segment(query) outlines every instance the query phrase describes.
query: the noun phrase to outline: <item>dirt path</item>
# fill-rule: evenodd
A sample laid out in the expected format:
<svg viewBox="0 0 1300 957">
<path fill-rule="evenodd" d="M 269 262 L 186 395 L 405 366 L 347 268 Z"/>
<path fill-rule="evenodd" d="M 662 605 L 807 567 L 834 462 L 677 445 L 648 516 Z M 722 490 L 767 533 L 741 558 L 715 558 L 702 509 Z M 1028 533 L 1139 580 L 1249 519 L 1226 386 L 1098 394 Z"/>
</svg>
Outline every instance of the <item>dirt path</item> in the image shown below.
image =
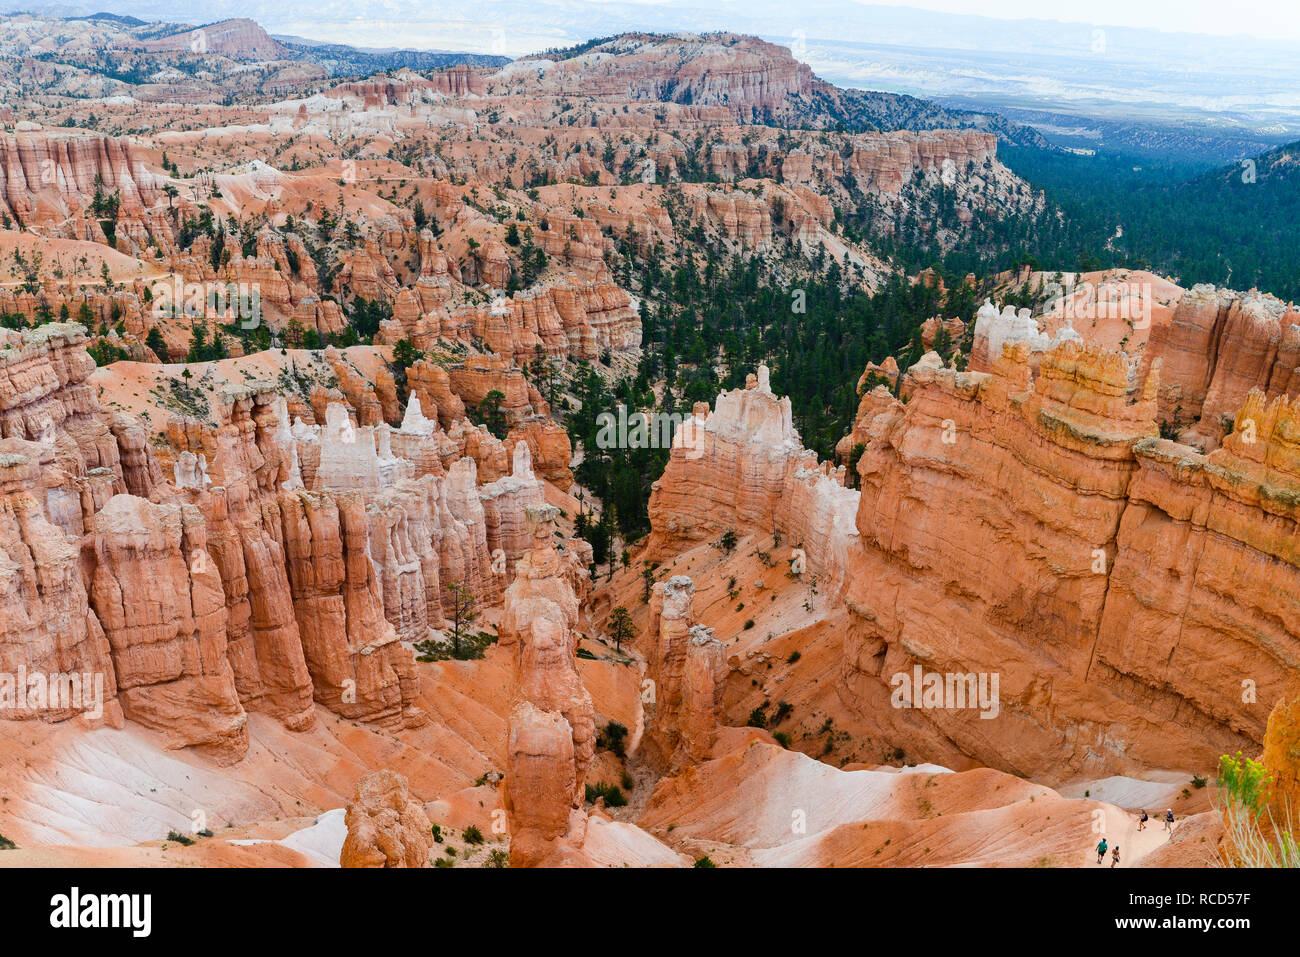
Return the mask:
<svg viewBox="0 0 1300 957">
<path fill-rule="evenodd" d="M 1121 861 L 1119 867 L 1136 867 L 1146 855 L 1167 843 L 1171 835 L 1165 831 L 1163 823 L 1150 811 L 1151 818 L 1143 830 L 1138 831 L 1138 814 L 1111 807 L 1105 813 L 1104 832 L 1094 835 L 1094 840 L 1080 857 L 1081 867 L 1100 868 L 1096 861 L 1096 845 L 1102 837 L 1106 839 L 1108 846 L 1104 863 L 1100 867 L 1109 868 L 1111 863 L 1111 848 L 1118 844 L 1121 850 Z"/>
</svg>

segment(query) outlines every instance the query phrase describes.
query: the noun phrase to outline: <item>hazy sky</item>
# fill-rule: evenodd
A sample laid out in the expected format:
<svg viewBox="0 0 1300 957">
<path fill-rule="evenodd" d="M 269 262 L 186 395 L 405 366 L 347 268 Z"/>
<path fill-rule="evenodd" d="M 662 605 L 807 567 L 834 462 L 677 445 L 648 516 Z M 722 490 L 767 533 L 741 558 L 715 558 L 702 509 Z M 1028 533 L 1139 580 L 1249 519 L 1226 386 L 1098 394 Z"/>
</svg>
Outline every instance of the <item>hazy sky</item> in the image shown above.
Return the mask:
<svg viewBox="0 0 1300 957">
<path fill-rule="evenodd" d="M 1255 37 L 1267 41 L 1300 44 L 1300 0 L 937 0 L 474 0 L 470 3 L 451 3 L 441 0 L 189 0 L 0 0 L 0 9 L 26 9 L 60 14 L 105 11 L 139 16 L 144 19 L 202 23 L 235 17 L 252 17 L 273 32 L 366 46 L 456 49 L 516 56 L 629 29 L 670 30 L 734 30 L 778 38 L 801 34 L 840 41 L 873 40 L 916 47 L 928 44 L 934 30 L 950 48 L 991 43 L 1013 50 L 1032 40 L 1023 31 L 1033 31 L 1039 43 L 1048 41 L 1053 20 L 1068 24 L 1060 33 L 1077 32 L 1081 26 Z M 995 18 L 993 24 L 934 17 L 931 23 L 923 11 L 909 15 L 885 7 Z M 999 18 L 1038 20 L 1038 29 L 1025 25 L 1002 34 L 993 26 Z"/>
<path fill-rule="evenodd" d="M 911 0 L 868 0 L 875 5 L 899 6 L 953 13 L 974 14 L 1005 19 L 1032 18 L 1053 19 L 1071 22 L 1085 21 L 1100 24 L 1210 34 L 1245 34 L 1268 39 L 1300 39 L 1300 0 L 1246 0 L 1240 3 L 1221 0 L 1089 0 L 1082 4 L 1075 0 Z"/>
<path fill-rule="evenodd" d="M 1268 39 L 1300 40 L 1300 0 L 1085 0 L 913 0 L 848 0 L 862 5 L 890 6 L 1009 19 L 1027 18 L 1221 35 L 1247 35 Z M 0 10 L 66 6 L 133 14 L 149 19 L 196 22 L 244 15 L 268 24 L 317 22 L 332 25 L 349 20 L 421 21 L 475 23 L 481 8 L 512 6 L 508 2 L 453 4 L 431 0 L 353 0 L 343 3 L 327 0 L 280 0 L 276 3 L 254 0 L 190 0 L 181 4 L 161 0 L 64 0 L 42 4 L 0 0 Z M 801 8 L 817 11 L 819 0 L 696 0 L 688 5 L 705 17 L 735 11 L 740 16 L 779 9 L 792 19 L 798 19 Z M 537 4 L 537 13 L 544 16 L 548 6 L 568 20 L 588 7 L 596 20 L 602 8 L 640 9 L 650 19 L 655 6 L 683 7 L 679 0 L 553 0 Z"/>
</svg>

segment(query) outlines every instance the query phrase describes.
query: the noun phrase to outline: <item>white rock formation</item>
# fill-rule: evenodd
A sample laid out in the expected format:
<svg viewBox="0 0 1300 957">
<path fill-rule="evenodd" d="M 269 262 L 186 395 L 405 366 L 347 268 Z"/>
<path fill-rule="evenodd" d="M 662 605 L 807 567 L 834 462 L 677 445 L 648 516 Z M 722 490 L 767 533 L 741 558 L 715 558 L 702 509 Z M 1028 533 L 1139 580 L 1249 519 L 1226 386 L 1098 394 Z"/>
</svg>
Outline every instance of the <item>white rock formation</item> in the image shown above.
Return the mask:
<svg viewBox="0 0 1300 957">
<path fill-rule="evenodd" d="M 418 396 L 411 394 L 400 428 L 401 432 L 405 434 L 427 436 L 434 434 L 439 426 L 436 421 L 424 417 Z"/>
<path fill-rule="evenodd" d="M 206 456 L 202 454 L 197 455 L 186 450 L 179 455 L 174 465 L 174 475 L 175 483 L 178 489 L 204 489 L 211 485 L 211 480 L 207 473 L 208 467 Z"/>
<path fill-rule="evenodd" d="M 511 474 L 484 485 L 477 492 L 482 505 L 489 551 L 492 556 L 494 575 L 504 575 L 507 584 L 513 580 L 516 563 L 531 546 L 526 519 L 528 507 L 545 505 L 544 483 L 536 478 L 531 468 L 531 452 L 527 442 L 519 441 L 514 448 Z"/>
<path fill-rule="evenodd" d="M 385 425 L 374 427 L 357 427 L 351 422 L 345 406 L 336 402 L 326 406 L 326 423 L 321 433 L 320 463 L 316 475 L 317 488 L 331 490 L 376 490 L 393 486 L 400 480 L 414 478 L 415 470 L 411 462 L 392 455 L 389 427 Z"/>
<path fill-rule="evenodd" d="M 1017 311 L 1012 305 L 1005 306 L 1000 313 L 989 300 L 977 312 L 970 369 L 974 371 L 986 371 L 995 359 L 1001 356 L 1004 344 L 1027 342 L 1031 353 L 1041 353 L 1052 346 L 1052 338 L 1040 330 L 1029 309 L 1023 307 Z"/>
</svg>

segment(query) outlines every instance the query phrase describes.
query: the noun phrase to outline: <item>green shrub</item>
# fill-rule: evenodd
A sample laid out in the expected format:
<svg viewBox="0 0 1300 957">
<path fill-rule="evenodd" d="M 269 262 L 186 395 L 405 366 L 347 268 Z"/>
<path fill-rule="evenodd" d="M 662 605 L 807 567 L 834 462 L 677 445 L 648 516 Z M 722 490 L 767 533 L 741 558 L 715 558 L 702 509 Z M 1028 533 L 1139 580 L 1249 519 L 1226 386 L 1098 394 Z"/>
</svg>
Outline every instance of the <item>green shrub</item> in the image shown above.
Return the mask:
<svg viewBox="0 0 1300 957">
<path fill-rule="evenodd" d="M 498 640 L 498 636 L 484 631 L 465 633 L 459 638 L 459 652 L 455 647 L 455 642 L 448 640 L 439 641 L 427 640 L 417 643 L 413 646 L 418 653 L 416 660 L 425 663 L 447 660 L 477 660 L 482 658 L 487 648 Z"/>
<path fill-rule="evenodd" d="M 594 785 L 585 785 L 585 799 L 587 803 L 593 803 L 599 798 L 603 798 L 607 807 L 622 807 L 627 805 L 627 799 L 620 788 L 602 781 Z"/>
<path fill-rule="evenodd" d="M 696 860 L 693 866 L 696 868 L 716 868 L 716 864 L 706 855 Z"/>
<path fill-rule="evenodd" d="M 1270 803 L 1272 778 L 1264 764 L 1245 757 L 1238 751 L 1235 756 L 1221 755 L 1217 785 L 1220 798 L 1216 803 L 1224 824 L 1224 839 L 1220 847 L 1220 861 L 1224 866 L 1238 868 L 1300 868 L 1300 846 L 1295 835 L 1300 832 L 1288 801 L 1276 818 Z"/>
<path fill-rule="evenodd" d="M 464 831 L 462 836 L 466 844 L 471 845 L 480 845 L 484 843 L 484 838 L 479 828 L 475 825 L 470 825 Z"/>
<path fill-rule="evenodd" d="M 1242 755 L 1240 751 L 1234 756 L 1221 755 L 1217 787 L 1228 803 L 1238 803 L 1256 817 L 1261 814 L 1268 802 L 1272 778 L 1265 765 Z"/>
<path fill-rule="evenodd" d="M 612 721 L 599 730 L 596 745 L 598 749 L 612 751 L 620 758 L 625 757 L 625 740 L 629 730 L 620 723 Z"/>
</svg>

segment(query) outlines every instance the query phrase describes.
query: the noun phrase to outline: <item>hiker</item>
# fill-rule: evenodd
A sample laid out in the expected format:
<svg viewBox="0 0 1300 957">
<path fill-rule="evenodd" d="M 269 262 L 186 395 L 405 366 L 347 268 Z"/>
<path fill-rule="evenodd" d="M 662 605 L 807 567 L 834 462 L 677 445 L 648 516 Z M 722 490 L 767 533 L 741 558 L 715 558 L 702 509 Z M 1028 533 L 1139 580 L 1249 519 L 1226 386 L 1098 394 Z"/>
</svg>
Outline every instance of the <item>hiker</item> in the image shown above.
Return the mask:
<svg viewBox="0 0 1300 957">
<path fill-rule="evenodd" d="M 1113 849 L 1112 854 L 1112 860 L 1111 867 L 1114 868 L 1120 861 L 1120 848 L 1117 844 Z"/>
<path fill-rule="evenodd" d="M 1099 865 L 1103 863 L 1104 857 L 1108 847 L 1108 844 L 1105 838 L 1103 837 L 1097 847 L 1097 862 Z"/>
<path fill-rule="evenodd" d="M 1167 809 L 1166 815 L 1164 821 L 1164 829 L 1172 835 L 1172 829 L 1174 821 L 1174 815 L 1172 809 Z"/>
<path fill-rule="evenodd" d="M 1137 830 L 1140 831 L 1144 830 L 1149 817 L 1146 811 L 1142 810 L 1139 820 Z"/>
</svg>

